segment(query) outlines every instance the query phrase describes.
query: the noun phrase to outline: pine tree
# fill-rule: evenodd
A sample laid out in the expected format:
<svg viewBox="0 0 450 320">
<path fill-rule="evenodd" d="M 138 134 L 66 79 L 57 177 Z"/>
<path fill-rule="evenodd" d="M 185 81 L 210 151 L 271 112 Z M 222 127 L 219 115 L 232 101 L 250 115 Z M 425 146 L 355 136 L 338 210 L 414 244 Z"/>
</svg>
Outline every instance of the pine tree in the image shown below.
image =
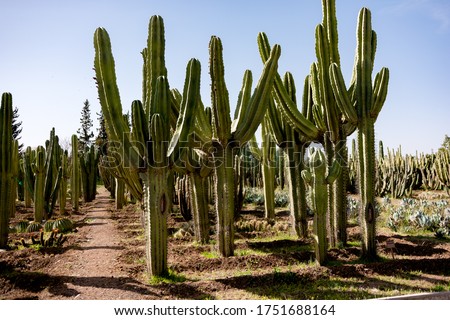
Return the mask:
<svg viewBox="0 0 450 320">
<path fill-rule="evenodd" d="M 81 126 L 82 127 L 77 130 L 79 143 L 79 150 L 83 150 L 87 147 L 88 147 L 92 144 L 92 140 L 90 139 L 94 138 L 94 133 L 92 132 L 93 122 L 91 118 L 90 107 L 89 101 L 86 99 L 84 103 L 84 105 L 81 112 L 81 116 L 80 120 Z"/>
<path fill-rule="evenodd" d="M 95 142 L 101 152 L 102 155 L 106 155 L 107 151 L 107 146 L 108 138 L 106 129 L 106 125 L 104 117 L 102 110 L 99 111 L 101 112 L 97 113 L 96 113 L 98 117 L 97 119 L 99 122 L 99 128 L 97 129 L 98 133 L 97 138 L 96 136 Z"/>
<path fill-rule="evenodd" d="M 22 129 L 22 121 L 18 121 L 19 116 L 19 112 L 18 107 L 15 107 L 13 111 L 12 128 L 12 134 L 14 139 L 16 140 L 20 140 L 21 138 L 20 133 L 21 135 Z M 22 154 L 23 150 L 23 143 L 20 143 L 19 146 L 19 154 Z"/>
</svg>

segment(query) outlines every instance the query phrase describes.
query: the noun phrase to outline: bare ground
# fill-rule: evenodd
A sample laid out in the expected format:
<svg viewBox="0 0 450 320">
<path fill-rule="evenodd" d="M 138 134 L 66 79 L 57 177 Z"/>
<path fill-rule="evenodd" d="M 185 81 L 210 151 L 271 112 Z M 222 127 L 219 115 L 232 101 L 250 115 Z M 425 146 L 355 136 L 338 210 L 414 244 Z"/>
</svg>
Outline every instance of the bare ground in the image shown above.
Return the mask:
<svg viewBox="0 0 450 320">
<path fill-rule="evenodd" d="M 309 240 L 266 238 L 283 232 L 290 221 L 284 211 L 278 213 L 278 225 L 261 230 L 238 230 L 236 245 L 236 257 L 222 258 L 215 255 L 214 245 L 196 245 L 189 236 L 172 236 L 185 224 L 179 215 L 173 214 L 169 220 L 169 265 L 175 274 L 169 283 L 150 284 L 148 277 L 145 273 L 144 244 L 139 208 L 130 205 L 121 210 L 114 210 L 114 204 L 106 190 L 101 188 L 95 201 L 82 207 L 79 213 L 72 213 L 71 218 L 76 222 L 77 232 L 68 234 L 68 240 L 62 247 L 37 250 L 33 248 L 18 249 L 0 252 L 0 299 L 101 299 L 105 300 L 124 299 L 128 300 L 147 299 L 321 299 L 336 298 L 343 286 L 350 289 L 345 293 L 344 299 L 374 298 L 386 296 L 386 291 L 411 292 L 430 291 L 450 286 L 450 243 L 429 238 L 402 236 L 383 231 L 378 236 L 379 249 L 384 259 L 375 263 L 363 263 L 358 260 L 359 248 L 355 247 L 329 250 L 330 262 L 326 267 L 319 267 L 310 262 L 314 259 Z M 250 223 L 262 219 L 259 208 L 242 214 L 240 220 Z M 27 238 L 30 234 L 11 234 L 12 248 L 22 237 Z M 357 240 L 359 236 L 358 227 L 349 227 L 350 240 Z M 385 247 L 386 239 L 394 240 L 396 249 L 392 252 Z M 22 210 L 15 219 L 30 218 L 30 211 Z M 404 278 L 404 282 L 392 281 L 394 276 Z M 262 236 L 269 240 L 259 241 Z M 251 224 L 258 229 L 260 225 Z"/>
</svg>

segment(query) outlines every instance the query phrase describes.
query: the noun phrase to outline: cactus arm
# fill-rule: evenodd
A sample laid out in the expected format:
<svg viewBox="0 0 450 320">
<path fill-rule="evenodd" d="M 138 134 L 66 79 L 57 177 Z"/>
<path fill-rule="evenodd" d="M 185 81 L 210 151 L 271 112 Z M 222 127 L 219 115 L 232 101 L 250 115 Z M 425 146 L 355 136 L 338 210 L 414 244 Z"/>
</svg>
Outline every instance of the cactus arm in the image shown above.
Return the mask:
<svg viewBox="0 0 450 320">
<path fill-rule="evenodd" d="M 337 105 L 339 109 L 342 113 L 347 121 L 352 124 L 357 124 L 358 120 L 358 116 L 356 111 L 352 103 L 348 94 L 340 67 L 335 63 L 330 64 L 330 76 L 333 92 L 336 98 Z"/>
<path fill-rule="evenodd" d="M 171 140 L 167 151 L 167 155 L 170 156 L 173 152 L 178 144 L 184 145 L 188 142 L 189 136 L 192 132 L 192 128 L 195 122 L 195 115 L 204 110 L 199 110 L 200 102 L 200 79 L 201 69 L 200 62 L 195 59 L 191 59 L 187 67 L 183 96 L 180 113 L 177 122 L 177 126 Z"/>
<path fill-rule="evenodd" d="M 244 143 L 250 139 L 257 129 L 263 118 L 266 111 L 268 102 L 271 95 L 273 84 L 273 79 L 277 73 L 278 61 L 281 53 L 281 49 L 279 45 L 275 45 L 265 65 L 262 73 L 254 92 L 246 109 L 245 116 L 237 119 L 237 125 L 236 130 L 232 132 L 236 140 Z"/>
<path fill-rule="evenodd" d="M 339 138 L 339 122 L 340 120 L 337 115 L 335 107 L 334 98 L 330 84 L 329 77 L 329 72 L 330 56 L 329 47 L 334 47 L 328 45 L 327 36 L 323 26 L 319 24 L 316 29 L 316 54 L 318 59 L 317 68 L 320 75 L 318 78 L 318 82 L 319 88 L 315 90 L 320 96 L 320 103 L 316 102 L 316 104 L 323 106 L 324 113 L 327 126 L 327 132 L 332 133 L 331 140 L 336 142 Z"/>
<path fill-rule="evenodd" d="M 250 152 L 258 161 L 259 163 L 262 159 L 262 152 L 258 145 L 256 138 L 256 136 L 253 136 L 249 141 L 248 143 Z"/>
<path fill-rule="evenodd" d="M 132 145 L 128 137 L 125 133 L 129 131 L 128 126 L 123 117 L 123 114 L 119 91 L 117 85 L 114 60 L 111 49 L 111 45 L 109 36 L 105 29 L 99 27 L 95 32 L 94 37 L 95 57 L 94 62 L 99 98 L 102 109 L 106 122 L 110 141 L 120 141 L 123 143 L 124 157 L 128 163 L 136 164 L 142 163 L 136 150 Z"/>
<path fill-rule="evenodd" d="M 251 92 L 253 80 L 252 72 L 249 70 L 245 70 L 241 90 L 238 97 L 237 106 L 235 110 L 234 119 L 236 119 L 232 121 L 231 131 L 236 131 L 236 127 L 238 123 L 237 120 L 246 115 L 241 115 L 241 114 L 245 109 L 246 111 L 245 106 L 248 105 L 251 98 Z"/>
<path fill-rule="evenodd" d="M 373 92 L 374 92 L 374 100 L 370 114 L 375 120 L 376 120 L 385 102 L 388 90 L 389 74 L 389 69 L 385 68 L 381 68 L 383 69 L 376 75 L 375 80 Z"/>
<path fill-rule="evenodd" d="M 290 97 L 278 73 L 276 73 L 274 81 L 274 97 L 277 102 L 281 112 L 290 126 L 300 132 L 311 140 L 318 140 L 321 134 L 318 128 L 310 121 L 306 117 L 300 113 L 295 104 Z M 267 37 L 265 33 L 258 33 L 258 44 L 260 53 L 263 63 L 265 63 L 269 57 L 270 53 L 270 45 Z"/>
<path fill-rule="evenodd" d="M 228 91 L 226 87 L 224 75 L 223 50 L 221 40 L 217 37 L 212 36 L 209 44 L 210 52 L 210 62 L 211 88 L 211 92 L 213 123 L 213 138 L 218 139 L 224 146 L 228 141 L 231 134 L 230 128 L 231 124 L 230 112 L 229 97 Z"/>
<path fill-rule="evenodd" d="M 158 112 L 158 105 L 152 101 L 154 95 L 153 91 L 156 90 L 156 85 L 158 77 L 162 76 L 167 77 L 167 71 L 164 58 L 165 50 L 164 25 L 162 17 L 156 15 L 151 17 L 148 28 L 147 51 L 145 58 L 145 70 L 147 74 L 145 75 L 143 80 L 145 83 L 146 92 L 143 103 L 147 121 L 149 123 L 151 115 Z"/>
</svg>

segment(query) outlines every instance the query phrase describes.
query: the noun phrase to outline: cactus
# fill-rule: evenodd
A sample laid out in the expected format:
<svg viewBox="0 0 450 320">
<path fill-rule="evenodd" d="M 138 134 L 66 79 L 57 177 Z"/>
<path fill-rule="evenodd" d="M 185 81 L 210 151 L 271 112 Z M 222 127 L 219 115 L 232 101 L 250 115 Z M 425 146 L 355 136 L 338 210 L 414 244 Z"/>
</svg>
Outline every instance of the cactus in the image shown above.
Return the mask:
<svg viewBox="0 0 450 320">
<path fill-rule="evenodd" d="M 323 141 L 329 166 L 335 160 L 339 162 L 342 168 L 342 174 L 336 179 L 335 183 L 329 186 L 330 190 L 329 195 L 329 229 L 330 244 L 333 248 L 339 243 L 346 245 L 347 235 L 346 229 L 347 225 L 347 203 L 346 194 L 348 175 L 347 167 L 348 155 L 346 144 L 346 138 L 356 130 L 356 123 L 351 119 L 345 118 L 342 112 L 337 106 L 337 102 L 332 87 L 330 73 L 330 65 L 333 64 L 340 66 L 340 58 L 338 46 L 338 34 L 335 4 L 335 0 L 322 0 L 323 17 L 322 23 L 317 26 L 315 35 L 316 43 L 316 52 L 317 62 L 312 65 L 310 74 L 313 93 L 312 95 L 316 111 L 323 117 L 326 131 Z"/>
<path fill-rule="evenodd" d="M 44 220 L 45 210 L 44 193 L 45 181 L 45 162 L 46 154 L 44 146 L 38 146 L 36 150 L 36 157 L 35 162 L 31 165 L 35 176 L 34 195 L 34 221 L 38 222 L 42 222 Z"/>
<path fill-rule="evenodd" d="M 200 140 L 210 142 L 203 145 L 205 152 L 211 153 L 214 163 L 215 191 L 216 209 L 219 252 L 225 257 L 232 256 L 234 252 L 234 221 L 235 199 L 235 180 L 234 163 L 238 150 L 250 140 L 264 116 L 270 96 L 273 80 L 277 70 L 277 64 L 280 54 L 280 47 L 275 45 L 265 65 L 257 87 L 252 96 L 250 92 L 252 83 L 252 76 L 250 71 L 245 72 L 243 84 L 235 114 L 235 119 L 231 122 L 229 99 L 228 93 L 224 79 L 224 69 L 221 39 L 213 36 L 210 42 L 210 70 L 212 94 L 212 119 L 211 124 L 204 120 L 201 128 L 205 131 L 200 133 Z"/>
<path fill-rule="evenodd" d="M 125 201 L 125 184 L 123 180 L 118 178 L 115 178 L 115 197 L 114 195 L 115 201 L 115 206 L 117 210 L 119 210 L 123 208 Z"/>
<path fill-rule="evenodd" d="M 330 70 L 332 88 L 337 100 L 337 106 L 349 123 L 356 123 L 358 130 L 358 173 L 361 202 L 360 219 L 363 238 L 362 249 L 362 256 L 368 260 L 373 260 L 377 258 L 375 238 L 376 234 L 375 189 L 375 135 L 374 124 L 381 110 L 386 98 L 389 78 L 389 70 L 385 67 L 377 74 L 373 84 L 372 77 L 377 38 L 376 33 L 372 29 L 370 11 L 366 8 L 362 8 L 359 14 L 357 32 L 357 46 L 353 76 L 350 93 L 345 85 L 339 65 L 335 63 L 331 63 Z"/>
<path fill-rule="evenodd" d="M 9 93 L 3 93 L 0 108 L 0 129 L 1 133 L 0 146 L 0 160 L 1 164 L 0 169 L 0 230 L 0 248 L 6 248 L 8 243 L 9 221 L 12 207 L 11 200 L 13 165 L 13 146 L 14 142 L 12 134 L 12 95 Z"/>
<path fill-rule="evenodd" d="M 71 189 L 71 193 L 72 211 L 79 211 L 79 203 L 80 193 L 79 195 L 81 178 L 80 175 L 80 165 L 78 153 L 78 139 L 77 135 L 73 134 L 71 138 L 71 176 L 70 183 Z"/>
<path fill-rule="evenodd" d="M 50 139 L 46 141 L 45 163 L 44 202 L 44 219 L 48 219 L 52 216 L 54 207 L 56 203 L 59 192 L 59 189 L 62 175 L 61 160 L 61 148 L 59 145 L 59 137 L 55 134 L 55 130 L 53 127 L 50 133 Z"/>
<path fill-rule="evenodd" d="M 63 216 L 66 212 L 67 190 L 68 181 L 70 178 L 69 170 L 68 165 L 68 151 L 66 150 L 62 152 L 61 159 L 61 178 L 59 194 L 59 213 Z"/>
<path fill-rule="evenodd" d="M 79 160 L 80 160 L 81 176 L 83 195 L 84 202 L 91 202 L 95 199 L 96 193 L 97 175 L 98 169 L 99 155 L 94 145 L 90 145 L 92 146 L 86 148 L 83 154 L 80 155 Z"/>
<path fill-rule="evenodd" d="M 313 237 L 315 245 L 316 260 L 319 265 L 323 265 L 326 261 L 327 251 L 328 246 L 327 241 L 327 227 L 326 218 L 328 207 L 329 190 L 328 186 L 332 184 L 341 173 L 341 167 L 338 161 L 333 162 L 331 167 L 328 167 L 326 158 L 322 150 L 317 150 L 313 148 L 310 151 L 309 163 L 309 167 L 301 172 L 303 179 L 309 184 L 312 207 L 314 212 Z"/>
<path fill-rule="evenodd" d="M 35 179 L 34 174 L 32 168 L 32 164 L 35 160 L 36 155 L 36 151 L 31 149 L 31 147 L 27 147 L 22 160 L 22 165 L 24 173 L 24 192 L 25 208 L 31 208 L 31 203 L 34 196 L 34 189 Z"/>
<path fill-rule="evenodd" d="M 268 127 L 272 136 L 275 140 L 277 144 L 282 150 L 286 159 L 287 177 L 286 177 L 289 187 L 290 209 L 293 229 L 298 237 L 307 237 L 307 211 L 305 185 L 300 173 L 304 168 L 304 151 L 310 142 L 308 138 L 293 130 L 282 114 L 278 112 L 277 108 L 272 101 L 268 108 L 268 113 L 266 117 L 268 120 Z M 308 121 L 312 121 L 312 102 L 309 78 L 307 77 L 304 84 L 304 89 L 302 103 L 302 114 Z M 286 73 L 284 77 L 284 86 L 292 102 L 296 105 L 296 88 L 292 74 Z"/>
<path fill-rule="evenodd" d="M 443 148 L 439 149 L 439 150 L 436 155 L 436 159 L 434 163 L 434 167 L 439 181 L 444 187 L 444 188 L 449 196 L 450 194 L 450 150 Z"/>
<path fill-rule="evenodd" d="M 147 269 L 150 275 L 159 276 L 167 273 L 167 221 L 169 202 L 168 180 L 171 173 L 170 162 L 176 160 L 179 147 L 186 142 L 194 119 L 195 110 L 199 104 L 200 64 L 197 60 L 191 59 L 186 70 L 185 86 L 175 128 L 171 128 L 173 113 L 175 99 L 170 91 L 164 61 L 164 50 L 165 44 L 163 19 L 154 15 L 150 20 L 147 47 L 143 51 L 144 64 L 143 73 L 143 102 L 134 101 L 132 105 L 132 133 L 127 135 L 128 127 L 124 120 L 116 79 L 114 63 L 109 36 L 105 29 L 99 27 L 94 34 L 95 60 L 95 68 L 99 97 L 110 141 L 120 144 L 119 154 L 122 158 L 121 162 L 116 164 L 117 174 L 124 178 L 126 185 L 138 199 L 142 199 L 144 208 L 143 215 L 146 238 Z M 169 148 L 175 154 L 169 159 Z M 171 129 L 175 130 L 171 141 L 170 137 Z"/>
</svg>

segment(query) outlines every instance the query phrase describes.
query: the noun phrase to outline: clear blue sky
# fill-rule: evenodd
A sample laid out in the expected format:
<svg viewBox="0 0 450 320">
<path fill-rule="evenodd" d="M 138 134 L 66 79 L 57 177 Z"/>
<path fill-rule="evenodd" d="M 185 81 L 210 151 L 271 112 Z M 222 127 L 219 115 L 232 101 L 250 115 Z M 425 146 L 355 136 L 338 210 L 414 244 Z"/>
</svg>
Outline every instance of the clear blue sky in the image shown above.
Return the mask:
<svg viewBox="0 0 450 320">
<path fill-rule="evenodd" d="M 164 17 L 166 32 L 166 59 L 171 87 L 182 89 L 187 60 L 194 57 L 202 61 L 202 96 L 205 104 L 210 105 L 208 65 L 208 45 L 211 34 L 219 36 L 223 41 L 226 78 L 233 108 L 245 69 L 253 70 L 255 82 L 262 70 L 256 42 L 258 32 L 263 31 L 267 33 L 272 44 L 277 43 L 283 48 L 279 68 L 281 74 L 288 70 L 293 73 L 299 87 L 315 58 L 314 49 L 314 28 L 321 20 L 321 0 L 259 1 L 226 0 L 185 0 L 71 1 L 26 1 L 22 0 L 10 1 L 0 0 L 0 41 L 0 92 L 12 92 L 15 106 L 19 107 L 20 119 L 23 123 L 22 142 L 35 147 L 48 139 L 50 129 L 54 126 L 61 140 L 67 140 L 80 126 L 80 114 L 85 98 L 90 101 L 95 127 L 97 122 L 95 113 L 100 110 L 92 70 L 94 53 L 92 41 L 94 30 L 100 26 L 107 29 L 111 37 L 122 103 L 127 111 L 133 100 L 141 98 L 142 62 L 140 53 L 146 42 L 149 17 L 156 14 Z M 400 145 L 408 153 L 437 151 L 445 135 L 450 133 L 450 0 L 337 0 L 337 9 L 341 59 L 347 82 L 350 78 L 354 56 L 356 22 L 359 9 L 364 6 L 372 10 L 373 26 L 379 35 L 375 71 L 385 66 L 390 68 L 391 76 L 388 98 L 376 124 L 376 138 L 383 140 L 385 147 L 396 148 Z"/>
</svg>

